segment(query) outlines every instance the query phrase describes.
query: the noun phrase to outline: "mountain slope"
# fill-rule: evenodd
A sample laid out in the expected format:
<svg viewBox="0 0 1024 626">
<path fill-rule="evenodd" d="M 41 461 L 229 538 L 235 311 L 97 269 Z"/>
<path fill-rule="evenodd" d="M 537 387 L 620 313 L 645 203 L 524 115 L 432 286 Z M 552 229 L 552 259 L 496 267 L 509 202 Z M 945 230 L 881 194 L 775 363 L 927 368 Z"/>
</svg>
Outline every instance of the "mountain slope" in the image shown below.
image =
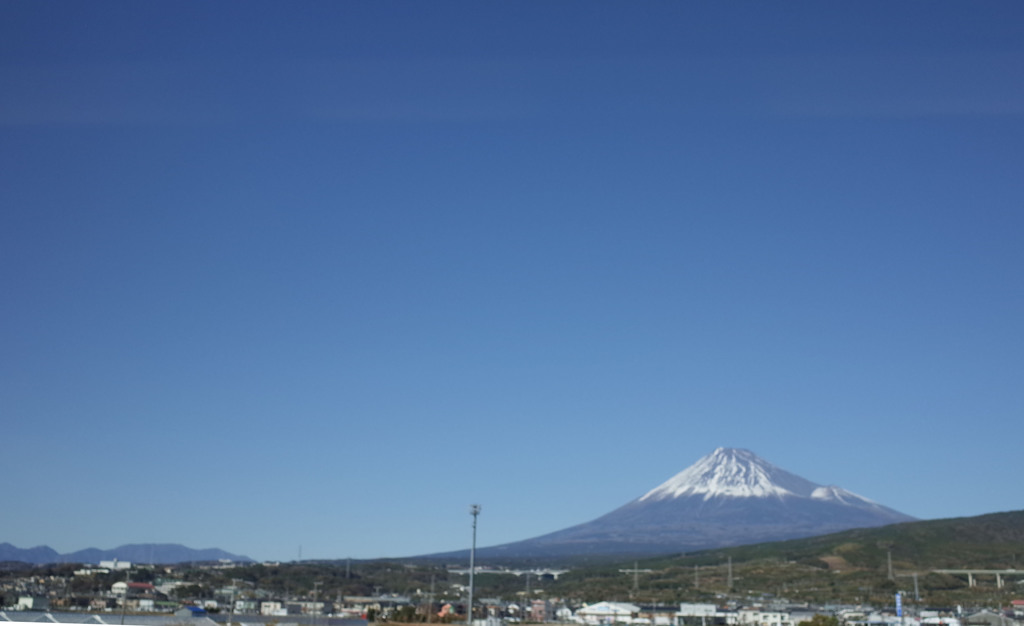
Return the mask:
<svg viewBox="0 0 1024 626">
<path fill-rule="evenodd" d="M 48 546 L 38 546 L 31 548 L 23 549 L 6 542 L 0 544 L 0 562 L 20 562 L 37 564 L 57 562 L 61 561 L 60 555 L 54 550 Z"/>
<path fill-rule="evenodd" d="M 480 550 L 482 556 L 496 558 L 614 554 L 646 554 L 680 552 L 706 548 L 754 543 L 826 534 L 852 528 L 880 526 L 915 519 L 836 486 L 822 486 L 776 467 L 747 450 L 719 448 L 672 478 L 633 501 L 595 520 L 528 540 Z"/>
<path fill-rule="evenodd" d="M 830 534 L 783 541 L 734 547 L 724 550 L 690 552 L 684 559 L 689 562 L 718 562 L 725 553 L 737 563 L 755 560 L 773 559 L 784 562 L 802 559 L 823 559 L 840 554 L 852 567 L 884 569 L 888 550 L 897 565 L 906 569 L 923 570 L 935 568 L 1013 569 L 1017 567 L 1017 555 L 1024 553 L 1024 509 L 967 517 L 917 521 L 874 528 L 857 528 Z"/>
</svg>

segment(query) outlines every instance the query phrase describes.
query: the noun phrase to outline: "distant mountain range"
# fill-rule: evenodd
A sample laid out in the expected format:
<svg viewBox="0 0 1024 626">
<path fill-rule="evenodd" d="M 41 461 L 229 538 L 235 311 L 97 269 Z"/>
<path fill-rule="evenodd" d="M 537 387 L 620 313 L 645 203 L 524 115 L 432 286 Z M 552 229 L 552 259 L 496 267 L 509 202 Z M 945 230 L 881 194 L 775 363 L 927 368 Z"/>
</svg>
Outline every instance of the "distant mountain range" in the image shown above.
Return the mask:
<svg viewBox="0 0 1024 626">
<path fill-rule="evenodd" d="M 25 549 L 14 546 L 9 543 L 0 543 L 0 562 L 20 562 L 32 564 L 68 563 L 97 564 L 103 561 L 117 561 L 147 564 L 171 564 L 187 562 L 202 562 L 224 560 L 239 562 L 249 562 L 253 560 L 248 557 L 232 554 L 216 548 L 204 549 L 194 549 L 178 544 L 130 544 L 107 550 L 90 548 L 70 553 L 60 554 L 48 546 L 39 546 Z"/>
<path fill-rule="evenodd" d="M 649 555 L 687 552 L 695 550 L 815 536 L 855 528 L 874 527 L 915 520 L 912 517 L 835 486 L 823 486 L 776 467 L 748 450 L 719 448 L 664 483 L 625 505 L 595 520 L 531 539 L 476 550 L 482 558 L 501 559 L 618 555 Z M 431 557 L 457 556 L 467 551 L 459 551 Z"/>
</svg>

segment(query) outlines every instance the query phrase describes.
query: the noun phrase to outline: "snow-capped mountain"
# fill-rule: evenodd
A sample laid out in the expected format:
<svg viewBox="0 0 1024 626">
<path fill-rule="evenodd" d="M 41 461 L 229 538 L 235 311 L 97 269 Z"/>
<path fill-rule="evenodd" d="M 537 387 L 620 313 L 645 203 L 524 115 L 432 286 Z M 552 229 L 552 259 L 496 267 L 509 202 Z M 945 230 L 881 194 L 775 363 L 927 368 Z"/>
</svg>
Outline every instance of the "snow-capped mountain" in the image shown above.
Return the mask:
<svg viewBox="0 0 1024 626">
<path fill-rule="evenodd" d="M 796 495 L 810 496 L 818 486 L 800 477 L 780 469 L 758 457 L 748 450 L 719 448 L 643 496 L 639 500 L 662 500 L 697 495 L 706 500 L 716 497 L 780 497 Z"/>
<path fill-rule="evenodd" d="M 820 486 L 775 466 L 746 449 L 719 448 L 641 497 L 639 501 L 658 500 L 700 495 L 705 501 L 716 497 L 807 497 L 824 501 L 834 501 L 856 506 L 879 507 L 873 501 L 834 485 Z"/>
<path fill-rule="evenodd" d="M 776 467 L 748 450 L 719 448 L 678 474 L 631 502 L 595 520 L 528 540 L 484 549 L 484 556 L 507 557 L 590 554 L 667 553 L 819 535 L 854 528 L 879 526 L 914 520 L 909 516 L 836 486 L 820 485 Z"/>
</svg>

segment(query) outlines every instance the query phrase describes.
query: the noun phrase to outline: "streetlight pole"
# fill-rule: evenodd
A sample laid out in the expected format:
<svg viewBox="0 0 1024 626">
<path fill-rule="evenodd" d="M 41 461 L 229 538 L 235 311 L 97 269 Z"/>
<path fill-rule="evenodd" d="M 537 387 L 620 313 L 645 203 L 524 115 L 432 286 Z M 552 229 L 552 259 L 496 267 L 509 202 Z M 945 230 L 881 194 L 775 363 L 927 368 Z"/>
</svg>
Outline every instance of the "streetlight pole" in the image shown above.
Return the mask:
<svg viewBox="0 0 1024 626">
<path fill-rule="evenodd" d="M 237 589 L 237 579 L 232 579 L 232 590 L 228 618 L 226 626 L 231 626 L 233 619 L 233 615 L 236 601 L 235 600 Z"/>
<path fill-rule="evenodd" d="M 475 561 L 475 551 L 476 539 L 477 519 L 481 509 L 480 505 L 474 504 L 470 506 L 470 513 L 473 517 L 472 528 L 472 540 L 470 556 L 469 581 L 469 590 L 467 610 L 467 619 L 466 623 L 472 626 L 473 610 L 474 581 Z"/>
</svg>

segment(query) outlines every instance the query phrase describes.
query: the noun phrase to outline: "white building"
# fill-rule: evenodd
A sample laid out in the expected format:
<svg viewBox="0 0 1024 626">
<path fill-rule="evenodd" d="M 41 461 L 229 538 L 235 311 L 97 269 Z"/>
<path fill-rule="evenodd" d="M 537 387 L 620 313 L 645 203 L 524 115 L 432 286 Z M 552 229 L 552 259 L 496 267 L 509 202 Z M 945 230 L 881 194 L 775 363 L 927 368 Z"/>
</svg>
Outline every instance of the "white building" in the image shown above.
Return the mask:
<svg viewBox="0 0 1024 626">
<path fill-rule="evenodd" d="M 679 611 L 675 614 L 677 626 L 712 626 L 733 625 L 737 624 L 737 613 L 720 611 L 714 604 L 692 603 L 681 603 Z"/>
<path fill-rule="evenodd" d="M 746 626 L 794 626 L 788 613 L 772 611 L 764 611 L 759 608 L 750 608 L 748 609 L 740 609 L 737 613 L 737 619 L 739 625 Z"/>
<path fill-rule="evenodd" d="M 278 601 L 262 601 L 260 604 L 260 615 L 277 616 L 283 616 L 287 615 L 287 611 L 283 603 Z"/>
<path fill-rule="evenodd" d="M 606 601 L 584 607 L 576 611 L 576 621 L 593 626 L 621 623 L 631 624 L 638 615 L 640 610 L 638 606 L 632 604 Z"/>
<path fill-rule="evenodd" d="M 49 598 L 38 596 L 21 596 L 18 601 L 17 610 L 22 611 L 37 611 L 41 610 L 45 611 L 50 609 Z"/>
</svg>

